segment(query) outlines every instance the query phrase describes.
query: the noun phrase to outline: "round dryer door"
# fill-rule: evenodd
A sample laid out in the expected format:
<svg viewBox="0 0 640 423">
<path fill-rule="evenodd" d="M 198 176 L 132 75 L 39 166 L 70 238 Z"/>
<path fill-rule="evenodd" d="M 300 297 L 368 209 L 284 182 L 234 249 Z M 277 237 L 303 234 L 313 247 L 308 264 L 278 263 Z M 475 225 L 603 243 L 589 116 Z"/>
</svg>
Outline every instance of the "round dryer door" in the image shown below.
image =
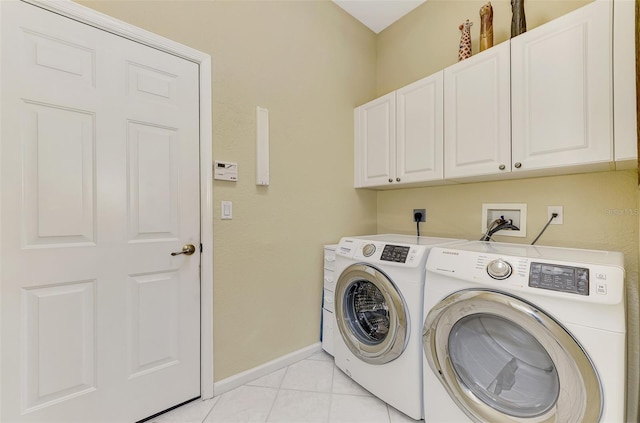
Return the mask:
<svg viewBox="0 0 640 423">
<path fill-rule="evenodd" d="M 602 394 L 598 376 L 590 360 L 580 345 L 558 322 L 526 301 L 503 293 L 486 290 L 463 290 L 449 296 L 433 308 L 426 317 L 423 333 L 424 354 L 432 370 L 457 404 L 475 422 L 598 422 L 602 411 Z"/>
<path fill-rule="evenodd" d="M 335 314 L 337 325 L 343 340 L 352 353 L 361 360 L 373 364 L 383 364 L 391 361 L 398 357 L 403 352 L 408 340 L 408 313 L 401 295 L 394 284 L 385 274 L 373 267 L 363 264 L 354 264 L 344 270 L 337 281 L 335 291 Z"/>
</svg>

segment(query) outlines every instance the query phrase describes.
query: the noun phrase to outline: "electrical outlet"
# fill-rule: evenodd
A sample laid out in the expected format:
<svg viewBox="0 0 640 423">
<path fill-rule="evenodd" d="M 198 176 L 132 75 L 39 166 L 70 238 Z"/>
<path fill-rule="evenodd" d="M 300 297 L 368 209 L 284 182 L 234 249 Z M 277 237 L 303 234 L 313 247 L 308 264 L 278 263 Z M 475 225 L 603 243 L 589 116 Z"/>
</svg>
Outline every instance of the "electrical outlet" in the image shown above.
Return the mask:
<svg viewBox="0 0 640 423">
<path fill-rule="evenodd" d="M 550 224 L 554 224 L 559 225 L 563 224 L 563 206 L 548 206 L 548 213 L 547 220 L 551 219 L 553 213 L 557 213 L 557 217 L 550 221 Z"/>
<path fill-rule="evenodd" d="M 487 232 L 487 227 L 495 220 L 499 218 L 503 218 L 506 220 L 511 220 L 514 226 L 518 227 L 521 230 L 501 230 L 494 235 L 517 237 L 526 237 L 527 204 L 523 203 L 494 203 L 488 204 L 486 203 L 482 205 L 482 232 L 483 234 Z"/>
<path fill-rule="evenodd" d="M 419 222 L 426 222 L 426 209 L 413 209 L 413 213 L 411 217 L 411 221 L 414 222 L 415 222 L 415 214 L 417 213 L 421 213 L 422 215 L 421 220 L 420 218 Z"/>
</svg>

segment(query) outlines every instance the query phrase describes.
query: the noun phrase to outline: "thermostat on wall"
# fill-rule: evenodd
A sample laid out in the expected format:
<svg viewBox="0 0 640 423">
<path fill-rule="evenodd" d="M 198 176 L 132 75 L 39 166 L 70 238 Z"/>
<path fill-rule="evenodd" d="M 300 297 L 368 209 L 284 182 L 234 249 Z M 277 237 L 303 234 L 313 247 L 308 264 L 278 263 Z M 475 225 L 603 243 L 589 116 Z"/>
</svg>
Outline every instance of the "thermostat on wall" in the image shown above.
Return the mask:
<svg viewBox="0 0 640 423">
<path fill-rule="evenodd" d="M 214 161 L 214 179 L 219 180 L 234 181 L 235 183 L 238 179 L 238 167 L 237 163 L 218 161 Z"/>
</svg>

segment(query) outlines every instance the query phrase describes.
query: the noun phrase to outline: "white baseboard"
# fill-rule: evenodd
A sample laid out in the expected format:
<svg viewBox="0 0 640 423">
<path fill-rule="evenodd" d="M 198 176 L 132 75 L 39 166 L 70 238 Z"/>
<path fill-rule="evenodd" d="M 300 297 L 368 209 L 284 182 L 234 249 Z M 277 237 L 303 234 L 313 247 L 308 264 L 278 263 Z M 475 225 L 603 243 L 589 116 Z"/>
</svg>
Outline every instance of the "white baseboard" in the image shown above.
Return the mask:
<svg viewBox="0 0 640 423">
<path fill-rule="evenodd" d="M 245 384 L 302 360 L 322 350 L 321 342 L 319 342 L 285 355 L 269 362 L 214 383 L 214 396 L 218 396 L 228 391 L 232 390 Z"/>
</svg>

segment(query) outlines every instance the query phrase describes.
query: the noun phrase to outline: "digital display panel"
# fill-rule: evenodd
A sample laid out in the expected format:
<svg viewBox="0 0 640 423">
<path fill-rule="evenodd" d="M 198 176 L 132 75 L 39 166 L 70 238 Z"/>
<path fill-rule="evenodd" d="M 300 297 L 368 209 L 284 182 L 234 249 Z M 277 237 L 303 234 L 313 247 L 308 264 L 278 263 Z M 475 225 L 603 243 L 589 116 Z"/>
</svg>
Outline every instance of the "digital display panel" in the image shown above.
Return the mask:
<svg viewBox="0 0 640 423">
<path fill-rule="evenodd" d="M 576 267 L 537 263 L 533 262 L 530 267 L 529 284 L 530 287 L 545 289 L 582 295 L 589 295 L 589 269 Z"/>
<path fill-rule="evenodd" d="M 406 246 L 385 245 L 381 256 L 381 260 L 386 261 L 402 263 L 405 263 L 410 249 L 410 247 Z"/>
</svg>

